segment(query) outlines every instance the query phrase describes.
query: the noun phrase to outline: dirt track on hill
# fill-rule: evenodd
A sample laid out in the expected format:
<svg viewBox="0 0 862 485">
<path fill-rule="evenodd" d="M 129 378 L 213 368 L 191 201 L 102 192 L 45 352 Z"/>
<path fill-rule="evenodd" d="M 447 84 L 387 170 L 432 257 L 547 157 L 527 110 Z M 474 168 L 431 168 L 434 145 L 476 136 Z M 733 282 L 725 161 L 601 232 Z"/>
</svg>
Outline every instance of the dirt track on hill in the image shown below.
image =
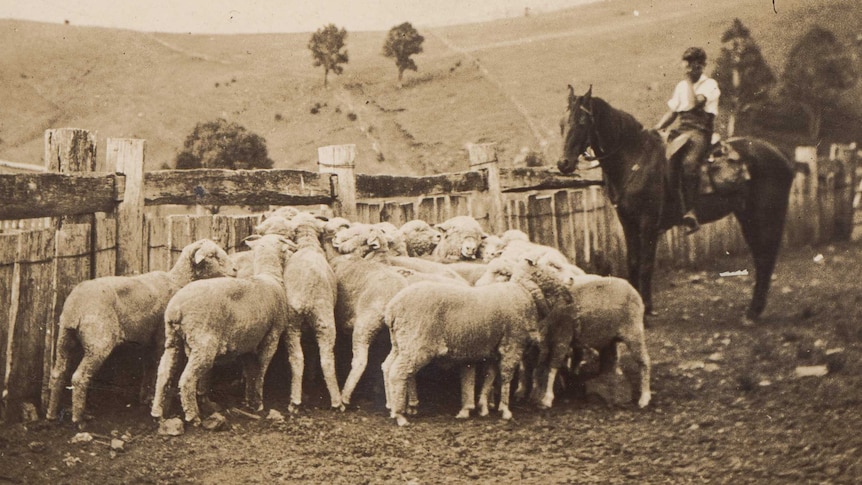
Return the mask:
<svg viewBox="0 0 862 485">
<path fill-rule="evenodd" d="M 513 407 L 514 421 L 502 422 L 497 415 L 456 422 L 457 389 L 446 372 L 419 376 L 424 402 L 411 427 L 397 428 L 367 385 L 358 408 L 337 414 L 325 409 L 324 393 L 310 396 L 310 408 L 281 422 L 228 414 L 228 429 L 217 433 L 191 428 L 181 437 L 158 436 L 145 408 L 127 402 L 136 390 L 120 387 L 92 393 L 91 410 L 96 417 L 86 430 L 99 435 L 125 435 L 125 452 L 112 453 L 104 443 L 72 444 L 68 441 L 78 432 L 68 424 L 33 423 L 0 427 L 0 483 L 445 483 L 518 481 L 528 483 L 683 483 L 687 482 L 858 483 L 862 476 L 862 311 L 858 276 L 862 270 L 862 246 L 846 244 L 782 253 L 766 314 L 756 326 L 744 327 L 739 319 L 750 295 L 750 277 L 719 278 L 719 272 L 748 267 L 747 257 L 730 257 L 701 272 L 663 271 L 656 281 L 656 301 L 660 315 L 649 320 L 648 345 L 653 364 L 653 402 L 642 411 L 629 404 L 615 407 L 577 386 L 560 396 L 553 410 L 541 411 L 525 405 Z M 267 404 L 286 415 L 286 392 L 276 388 L 284 383 L 276 377 L 268 388 Z M 826 365 L 829 373 L 821 377 L 795 377 L 796 368 Z M 221 393 L 216 398 L 229 407 L 239 396 Z M 630 362 L 624 354 L 624 367 L 630 371 Z"/>
</svg>

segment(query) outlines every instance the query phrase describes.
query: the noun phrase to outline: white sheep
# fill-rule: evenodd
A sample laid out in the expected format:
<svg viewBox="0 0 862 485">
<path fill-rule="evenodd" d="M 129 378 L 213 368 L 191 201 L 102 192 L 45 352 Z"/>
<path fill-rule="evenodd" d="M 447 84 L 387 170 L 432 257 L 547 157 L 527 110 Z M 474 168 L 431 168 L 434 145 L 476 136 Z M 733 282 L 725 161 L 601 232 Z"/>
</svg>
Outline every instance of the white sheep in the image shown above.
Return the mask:
<svg viewBox="0 0 862 485">
<path fill-rule="evenodd" d="M 70 357 L 78 343 L 83 349 L 84 355 L 72 377 L 72 422 L 81 423 L 84 418 L 88 387 L 93 377 L 114 349 L 122 343 L 133 343 L 156 347 L 157 353 L 164 336 L 162 332 L 164 311 L 170 299 L 179 290 L 193 280 L 236 275 L 236 269 L 225 251 L 211 240 L 203 239 L 186 246 L 170 272 L 156 271 L 134 276 L 108 276 L 82 282 L 74 288 L 66 299 L 60 316 L 56 358 L 50 376 L 50 395 L 46 419 L 57 420 L 63 387 L 70 367 Z M 142 384 L 142 390 L 152 386 L 153 370 L 159 354 L 155 353 L 153 359 L 147 359 Z"/>
<path fill-rule="evenodd" d="M 575 349 L 575 364 L 580 362 L 580 352 L 583 347 L 599 350 L 600 372 L 614 372 L 618 366 L 618 342 L 623 342 L 640 370 L 636 387 L 639 392 L 638 406 L 642 408 L 648 405 L 651 399 L 650 382 L 650 360 L 645 342 L 644 321 L 644 307 L 641 297 L 628 281 L 621 278 L 590 276 L 578 278 L 570 290 L 574 303 L 553 309 L 548 317 L 549 334 L 548 341 L 550 352 L 546 388 L 540 402 L 543 407 L 551 407 L 554 398 L 553 385 L 559 368 L 564 364 L 571 348 Z"/>
<path fill-rule="evenodd" d="M 167 387 L 172 379 L 180 352 L 185 349 L 188 360 L 179 381 L 181 400 L 186 420 L 196 425 L 200 423 L 199 410 L 196 397 L 199 381 L 211 368 L 218 356 L 254 354 L 256 358 L 243 359 L 246 382 L 246 402 L 257 409 L 262 409 L 263 379 L 287 323 L 288 307 L 283 278 L 284 264 L 297 245 L 279 234 L 247 237 L 245 242 L 252 247 L 254 258 L 254 275 L 248 279 L 230 278 L 218 278 L 193 282 L 178 291 L 170 301 L 164 314 L 165 348 L 159 364 L 156 392 L 151 411 L 152 416 L 162 419 Z"/>
<path fill-rule="evenodd" d="M 333 408 L 344 410 L 336 375 L 334 349 L 336 336 L 335 309 L 337 294 L 337 279 L 328 261 L 320 240 L 325 230 L 325 221 L 307 213 L 299 213 L 289 221 L 289 237 L 296 242 L 298 249 L 285 265 L 284 280 L 290 311 L 290 318 L 285 335 L 285 342 L 288 352 L 291 369 L 291 393 L 289 410 L 294 413 L 301 403 L 304 366 L 304 357 L 301 342 L 302 330 L 306 328 L 314 332 L 319 349 L 320 363 Z"/>
<path fill-rule="evenodd" d="M 486 236 L 479 222 L 469 216 L 457 216 L 434 226 L 434 227 L 442 232 L 443 236 L 440 242 L 434 249 L 432 254 L 437 260 L 444 261 L 471 260 L 476 258 L 477 251 L 482 241 Z"/>
<path fill-rule="evenodd" d="M 416 283 L 400 291 L 386 306 L 385 323 L 389 326 L 392 348 L 384 369 L 384 377 L 388 382 L 387 396 L 390 403 L 392 415 L 399 426 L 408 424 L 405 414 L 408 394 L 407 385 L 426 364 L 439 357 L 465 363 L 482 361 L 500 356 L 500 370 L 503 394 L 499 408 L 504 419 L 511 419 L 511 412 L 508 407 L 508 390 L 515 369 L 528 343 L 535 342 L 542 346 L 546 333 L 541 318 L 564 299 L 570 298 L 568 291 L 554 274 L 528 260 L 524 260 L 516 266 L 510 282 L 493 284 L 481 287 L 466 287 L 462 285 L 433 282 Z"/>
<path fill-rule="evenodd" d="M 333 240 L 333 246 L 346 254 L 329 260 L 337 277 L 338 297 L 336 303 L 336 323 L 342 332 L 352 334 L 352 354 L 351 369 L 341 391 L 342 403 L 349 405 L 354 391 L 367 366 L 369 347 L 378 333 L 384 328 L 383 313 L 386 303 L 399 291 L 409 285 L 408 278 L 390 265 L 366 256 L 377 251 L 385 251 L 387 247 L 385 237 L 372 225 L 357 223 L 338 232 Z"/>
<path fill-rule="evenodd" d="M 394 255 L 401 256 L 407 256 L 408 254 L 407 243 L 403 233 L 393 224 L 389 222 L 381 222 L 372 225 L 382 232 L 387 242 L 388 252 Z"/>
<path fill-rule="evenodd" d="M 442 234 L 425 221 L 418 219 L 414 219 L 403 224 L 399 229 L 406 244 L 407 256 L 416 257 L 430 255 L 442 239 Z"/>
</svg>

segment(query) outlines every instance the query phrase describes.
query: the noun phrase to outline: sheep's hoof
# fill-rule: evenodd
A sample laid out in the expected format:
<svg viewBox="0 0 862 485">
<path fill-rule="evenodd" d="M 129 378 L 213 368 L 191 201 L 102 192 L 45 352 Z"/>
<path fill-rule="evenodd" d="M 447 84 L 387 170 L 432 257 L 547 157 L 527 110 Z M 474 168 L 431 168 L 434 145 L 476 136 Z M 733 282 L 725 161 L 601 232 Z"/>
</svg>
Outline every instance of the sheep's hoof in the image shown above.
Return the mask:
<svg viewBox="0 0 862 485">
<path fill-rule="evenodd" d="M 339 411 L 342 412 L 346 411 L 346 406 L 342 403 L 343 404 L 339 404 L 333 405 L 331 409 L 335 411 Z"/>
<path fill-rule="evenodd" d="M 408 405 L 406 412 L 406 414 L 413 416 L 417 415 L 418 413 L 418 405 Z"/>
<path fill-rule="evenodd" d="M 638 402 L 638 404 L 639 408 L 643 408 L 647 406 L 649 403 L 651 399 L 651 393 L 649 392 L 643 392 Z"/>
<path fill-rule="evenodd" d="M 481 406 L 479 412 L 479 416 L 481 417 L 485 417 L 489 415 L 489 410 L 488 406 Z"/>
<path fill-rule="evenodd" d="M 468 409 L 461 409 L 457 415 L 454 417 L 457 419 L 468 419 L 470 416 L 470 410 Z"/>
<path fill-rule="evenodd" d="M 400 427 L 408 426 L 410 424 L 406 417 L 402 415 L 396 415 L 395 417 L 397 425 Z"/>
<path fill-rule="evenodd" d="M 502 419 L 507 421 L 512 419 L 513 416 L 512 415 L 511 411 L 507 409 L 505 409 L 501 411 L 502 415 Z"/>
<path fill-rule="evenodd" d="M 290 403 L 288 407 L 288 412 L 291 414 L 298 414 L 300 410 L 300 404 L 294 403 Z"/>
<path fill-rule="evenodd" d="M 186 421 L 194 427 L 200 427 L 200 426 L 202 422 L 199 416 L 195 416 L 193 417 L 186 416 Z"/>
</svg>

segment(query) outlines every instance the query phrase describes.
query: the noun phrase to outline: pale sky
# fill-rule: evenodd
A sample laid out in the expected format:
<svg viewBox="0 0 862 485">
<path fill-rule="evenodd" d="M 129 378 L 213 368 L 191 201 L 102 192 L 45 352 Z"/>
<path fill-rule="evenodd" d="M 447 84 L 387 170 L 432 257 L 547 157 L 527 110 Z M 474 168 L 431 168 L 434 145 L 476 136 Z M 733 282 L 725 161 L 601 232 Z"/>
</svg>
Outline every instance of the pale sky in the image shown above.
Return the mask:
<svg viewBox="0 0 862 485">
<path fill-rule="evenodd" d="M 399 23 L 407 21 L 417 26 L 428 26 L 467 23 L 523 15 L 526 6 L 535 12 L 546 12 L 599 0 L 311 0 L 0 0 L 0 18 L 11 18 L 61 23 L 67 20 L 72 24 L 164 32 L 219 33 L 311 32 L 329 23 L 354 31 L 373 30 L 386 30 Z"/>
</svg>

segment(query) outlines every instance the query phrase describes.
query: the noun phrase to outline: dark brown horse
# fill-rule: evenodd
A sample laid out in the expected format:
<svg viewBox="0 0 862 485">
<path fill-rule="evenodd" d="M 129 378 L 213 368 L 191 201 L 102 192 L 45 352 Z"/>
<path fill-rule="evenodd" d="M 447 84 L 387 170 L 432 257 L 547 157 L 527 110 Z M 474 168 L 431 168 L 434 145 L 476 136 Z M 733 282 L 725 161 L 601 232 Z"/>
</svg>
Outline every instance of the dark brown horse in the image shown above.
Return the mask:
<svg viewBox="0 0 862 485">
<path fill-rule="evenodd" d="M 640 292 L 648 312 L 652 312 L 651 278 L 653 274 L 658 236 L 681 222 L 679 190 L 665 152 L 665 143 L 656 131 L 647 129 L 628 113 L 614 108 L 602 99 L 592 96 L 592 85 L 584 96 L 577 96 L 569 85 L 568 114 L 564 129 L 564 144 L 563 159 L 557 164 L 563 172 L 572 171 L 581 155 L 590 147 L 603 170 L 607 193 L 615 206 L 626 238 L 628 280 Z M 696 212 L 701 223 L 715 221 L 733 212 L 739 223 L 745 239 L 753 255 L 756 279 L 752 300 L 746 314 L 749 319 L 757 318 L 765 308 L 767 296 L 782 237 L 790 189 L 794 175 L 794 166 L 777 148 L 763 140 L 751 138 L 732 138 L 727 141 L 747 165 L 751 177 L 742 190 L 728 194 L 715 193 L 699 197 Z"/>
</svg>

